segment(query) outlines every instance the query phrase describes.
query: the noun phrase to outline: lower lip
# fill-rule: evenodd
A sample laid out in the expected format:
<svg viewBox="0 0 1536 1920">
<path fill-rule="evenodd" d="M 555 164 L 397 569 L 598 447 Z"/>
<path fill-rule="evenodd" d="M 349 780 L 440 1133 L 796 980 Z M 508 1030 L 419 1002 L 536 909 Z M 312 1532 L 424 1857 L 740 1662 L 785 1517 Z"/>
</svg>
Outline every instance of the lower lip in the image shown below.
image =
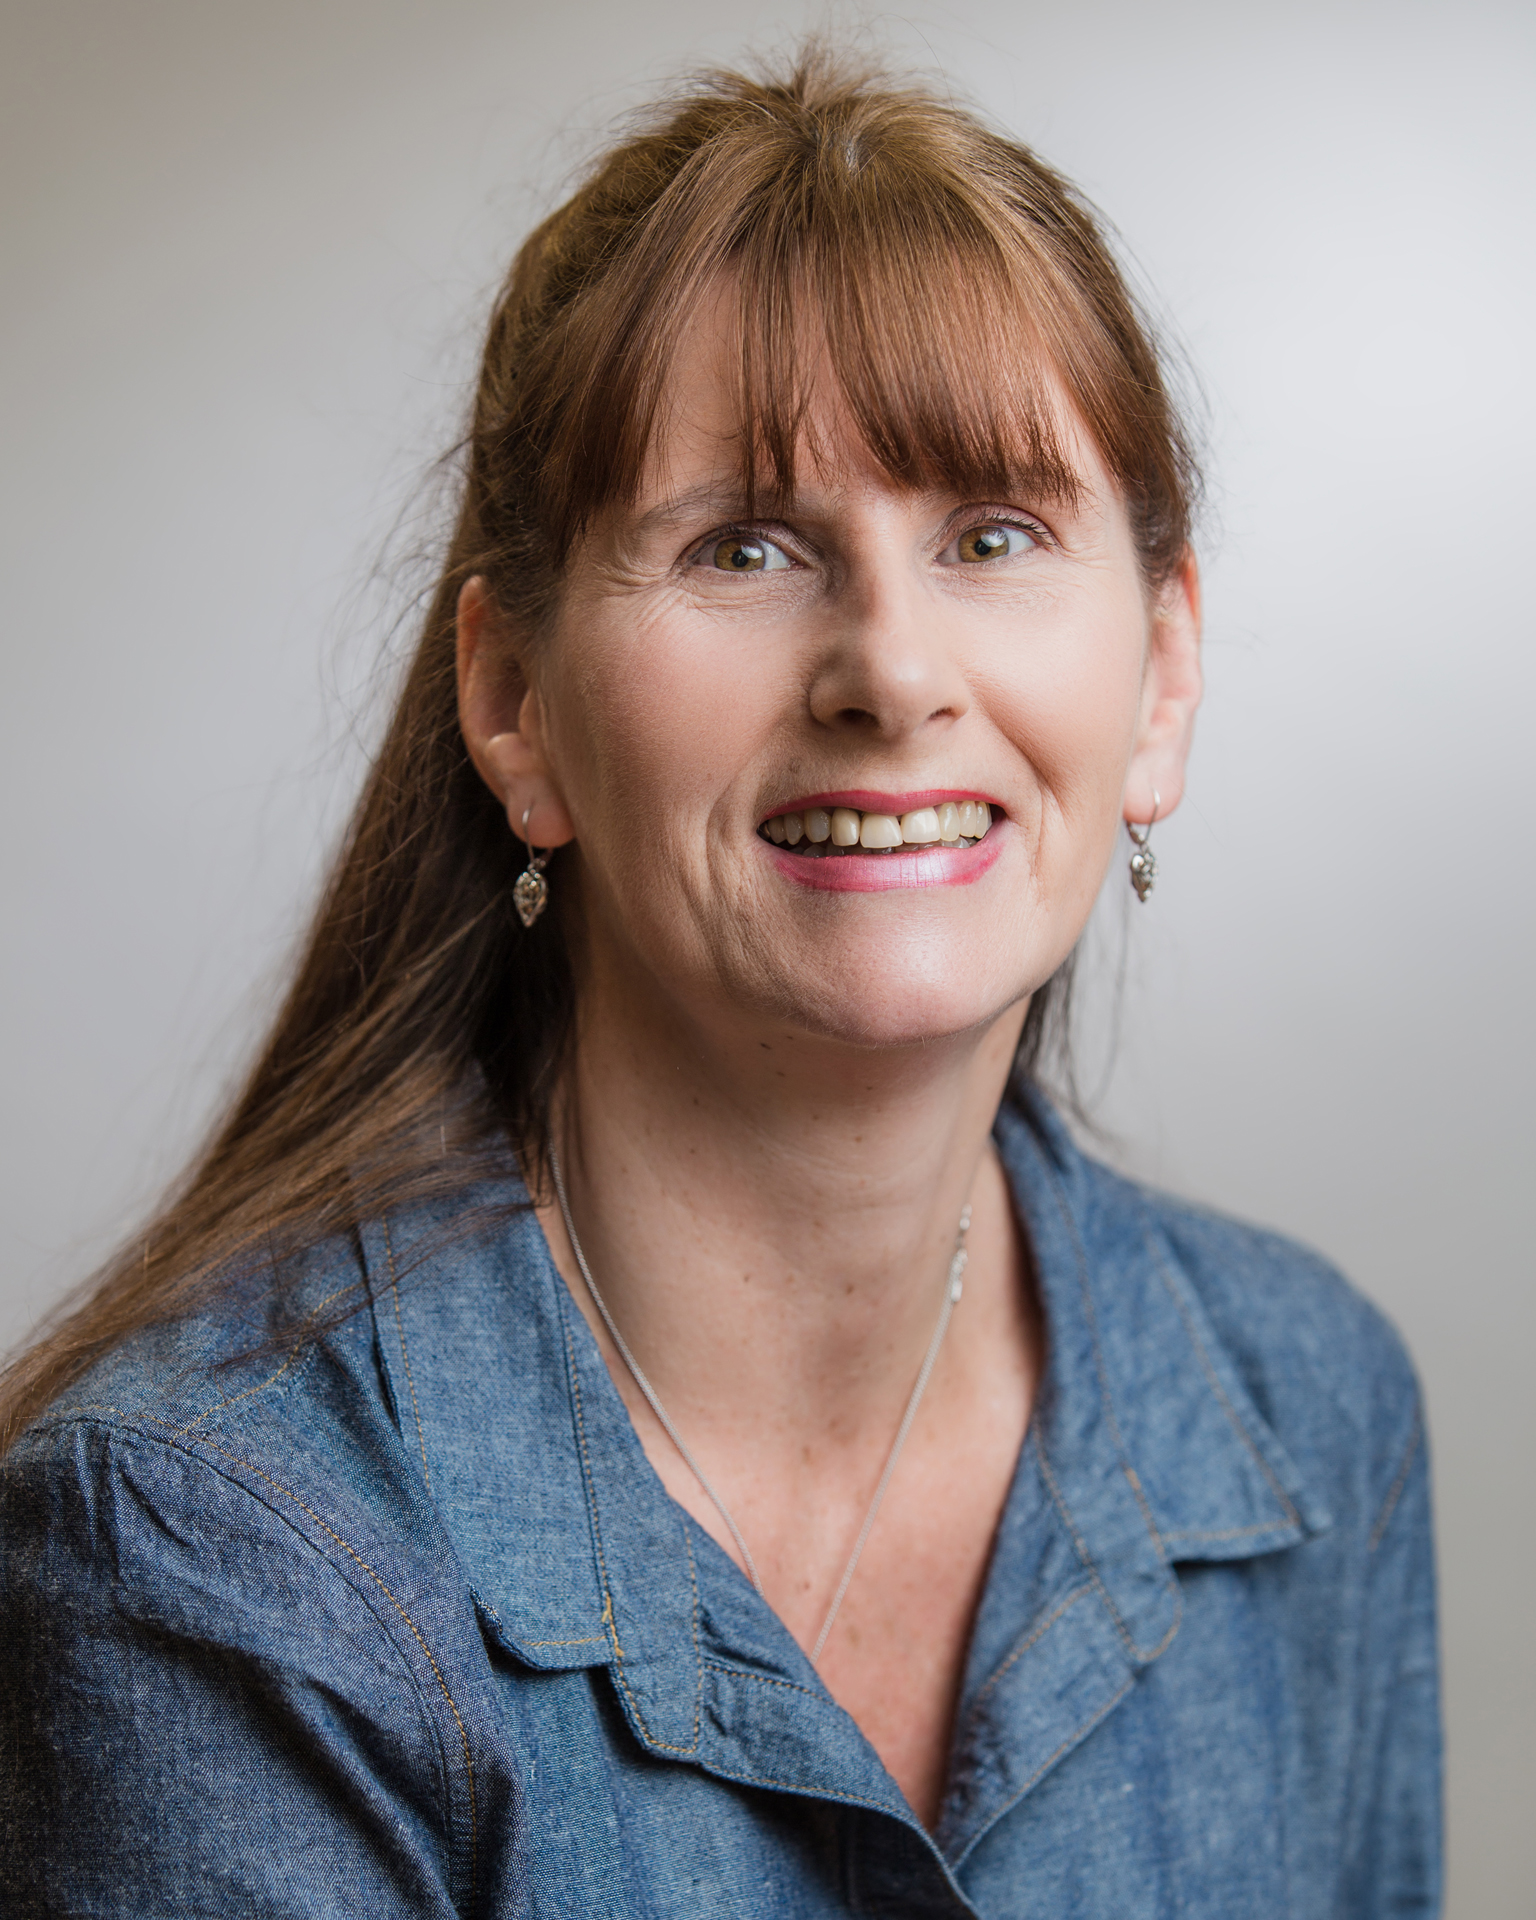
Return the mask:
<svg viewBox="0 0 1536 1920">
<path fill-rule="evenodd" d="M 996 821 L 985 836 L 969 848 L 934 846 L 930 848 L 812 858 L 785 852 L 769 842 L 760 842 L 778 871 L 787 878 L 805 887 L 826 891 L 871 892 L 974 884 L 992 867 L 1000 852 L 1006 821 Z"/>
</svg>

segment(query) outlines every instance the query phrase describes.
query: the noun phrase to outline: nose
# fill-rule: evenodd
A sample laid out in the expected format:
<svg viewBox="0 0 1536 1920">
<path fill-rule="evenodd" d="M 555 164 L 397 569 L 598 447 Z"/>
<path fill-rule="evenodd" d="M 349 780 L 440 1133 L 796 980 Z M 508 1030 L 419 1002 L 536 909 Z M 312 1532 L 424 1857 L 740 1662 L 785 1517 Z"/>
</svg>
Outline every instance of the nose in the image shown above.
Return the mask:
<svg viewBox="0 0 1536 1920">
<path fill-rule="evenodd" d="M 820 725 L 845 734 L 862 734 L 882 743 L 903 743 L 927 729 L 955 723 L 970 706 L 970 693 L 940 612 L 915 578 L 898 564 L 856 568 L 841 584 L 818 624 L 819 647 L 809 690 L 810 712 Z"/>
</svg>

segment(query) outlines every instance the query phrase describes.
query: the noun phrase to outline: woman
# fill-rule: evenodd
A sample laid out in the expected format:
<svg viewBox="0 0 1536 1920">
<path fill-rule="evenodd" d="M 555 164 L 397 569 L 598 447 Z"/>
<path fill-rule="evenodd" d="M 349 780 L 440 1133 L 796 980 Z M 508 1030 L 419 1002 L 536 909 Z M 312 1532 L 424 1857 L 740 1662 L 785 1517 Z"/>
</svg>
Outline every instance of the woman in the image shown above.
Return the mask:
<svg viewBox="0 0 1536 1920">
<path fill-rule="evenodd" d="M 1200 681 L 1189 457 L 1148 341 L 1094 223 L 1061 178 L 951 105 L 811 58 L 782 83 L 718 77 L 657 111 L 523 247 L 492 319 L 467 451 L 463 507 L 418 653 L 288 1002 L 246 1091 L 179 1195 L 82 1308 L 12 1372 L 4 1492 L 6 1875 L 19 1913 L 1397 1915 L 1436 1907 L 1437 1725 L 1426 1468 L 1412 1372 L 1378 1316 L 1308 1253 L 1130 1186 L 1081 1155 L 1031 1080 L 1052 1000 L 1126 823 L 1139 895 L 1155 874 L 1146 834 L 1179 803 Z"/>
</svg>

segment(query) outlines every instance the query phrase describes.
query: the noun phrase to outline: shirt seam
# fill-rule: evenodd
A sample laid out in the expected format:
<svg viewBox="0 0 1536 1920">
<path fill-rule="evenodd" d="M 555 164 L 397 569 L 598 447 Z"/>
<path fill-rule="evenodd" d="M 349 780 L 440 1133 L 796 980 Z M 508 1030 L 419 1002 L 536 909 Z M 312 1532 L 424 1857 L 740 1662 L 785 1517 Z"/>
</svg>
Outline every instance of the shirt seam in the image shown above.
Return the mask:
<svg viewBox="0 0 1536 1920">
<path fill-rule="evenodd" d="M 375 1569 L 344 1537 L 293 1491 L 254 1463 L 246 1461 L 211 1440 L 204 1439 L 203 1443 L 246 1470 L 254 1473 L 290 1499 L 347 1552 L 369 1576 L 398 1612 L 427 1660 L 457 1726 L 462 1747 L 469 1795 L 471 1827 L 470 1844 L 470 1900 L 474 1900 L 478 1863 L 478 1794 L 470 1742 L 466 1725 L 436 1657 L 410 1613 Z"/>
<path fill-rule="evenodd" d="M 636 1699 L 626 1671 L 622 1646 L 619 1640 L 595 1494 L 595 1484 L 585 1428 L 584 1410 L 574 1348 L 568 1322 L 564 1329 L 568 1369 L 576 1420 L 578 1443 L 582 1459 L 604 1602 L 603 1617 L 614 1656 L 617 1681 L 646 1743 L 661 1751 L 683 1755 L 696 1755 L 700 1745 L 701 1709 L 699 1686 L 695 1685 L 692 1745 L 684 1746 L 660 1740 L 651 1732 Z M 696 1675 L 699 1671 L 697 1578 L 692 1547 L 685 1532 L 684 1542 L 688 1557 L 693 1602 L 692 1623 Z"/>
<path fill-rule="evenodd" d="M 1073 1245 L 1080 1289 L 1093 1347 L 1096 1374 L 1120 1469 L 1132 1492 L 1147 1532 L 1166 1572 L 1167 1562 L 1158 1528 L 1137 1475 L 1131 1466 L 1116 1414 L 1104 1362 L 1084 1250 L 1056 1171 L 1046 1162 L 1046 1172 L 1056 1206 Z M 1038 1449 L 1056 1505 L 1107 1606 L 1118 1632 L 1134 1658 L 1145 1662 L 1157 1658 L 1170 1645 L 1182 1621 L 1183 1595 L 1175 1576 L 1167 1573 L 1175 1595 L 1174 1618 L 1166 1633 L 1153 1649 L 1144 1652 L 1132 1637 L 1077 1529 L 1041 1445 Z"/>
<path fill-rule="evenodd" d="M 379 1573 L 346 1538 L 293 1490 L 274 1476 L 206 1435 L 198 1435 L 189 1446 L 186 1436 L 191 1429 L 179 1429 L 151 1415 L 120 1413 L 120 1417 L 163 1429 L 163 1434 L 145 1433 L 143 1437 L 196 1461 L 199 1447 L 206 1448 L 246 1472 L 252 1473 L 307 1514 L 369 1577 L 399 1615 L 424 1655 L 457 1727 L 463 1751 L 469 1799 L 470 1823 L 469 1895 L 472 1901 L 476 1890 L 478 1866 L 478 1791 L 467 1727 L 437 1659 L 414 1618 Z M 33 1432 L 65 1425 L 71 1409 L 61 1409 L 57 1416 L 35 1426 Z M 99 1423 L 105 1430 L 126 1436 L 135 1432 L 135 1427 L 111 1428 Z M 293 1529 L 313 1553 L 318 1551 L 299 1529 Z M 319 1555 L 329 1565 L 334 1565 L 324 1553 Z M 249 1488 L 240 1489 L 251 1497 Z"/>
<path fill-rule="evenodd" d="M 1145 1664 L 1160 1656 L 1174 1638 L 1182 1621 L 1183 1595 L 1179 1583 L 1170 1576 L 1175 1594 L 1174 1619 L 1162 1639 L 1152 1650 L 1142 1649 L 1132 1637 L 1110 1595 L 1092 1555 L 1073 1519 L 1050 1464 L 1045 1447 L 1037 1435 L 1037 1455 L 1054 1503 L 1085 1566 L 1092 1582 L 1104 1603 L 1116 1632 L 1134 1660 Z"/>
<path fill-rule="evenodd" d="M 1423 1427 L 1422 1409 L 1416 1401 L 1413 1422 L 1398 1471 L 1368 1538 L 1367 1552 L 1372 1555 L 1378 1549 L 1399 1503 L 1422 1439 Z"/>
<path fill-rule="evenodd" d="M 1188 1307 L 1172 1278 L 1147 1218 L 1145 1201 L 1140 1201 L 1143 1213 L 1143 1236 L 1165 1288 L 1173 1301 L 1211 1389 L 1229 1422 L 1260 1470 L 1290 1523 L 1302 1527 L 1300 1515 L 1271 1466 L 1257 1446 L 1222 1385 Z"/>
<path fill-rule="evenodd" d="M 575 1646 L 608 1642 L 608 1635 L 604 1633 L 561 1639 L 526 1640 L 507 1629 L 498 1609 L 471 1586 L 468 1591 L 474 1606 L 493 1623 L 509 1649 L 515 1652 L 524 1649 Z"/>
<path fill-rule="evenodd" d="M 265 1379 L 210 1406 L 183 1427 L 173 1430 L 180 1438 L 190 1434 L 193 1430 L 228 1408 L 271 1387 L 292 1368 L 311 1357 L 316 1349 L 316 1344 L 307 1331 L 317 1317 L 333 1300 L 358 1287 L 361 1283 L 354 1281 L 333 1291 L 320 1300 L 306 1317 L 299 1337 L 292 1350 L 277 1369 Z"/>
<path fill-rule="evenodd" d="M 1283 1530 L 1295 1523 L 1282 1520 L 1276 1520 L 1243 1527 L 1217 1530 L 1177 1529 L 1164 1532 L 1161 1537 L 1164 1542 L 1219 1540 L 1244 1538 Z"/>
<path fill-rule="evenodd" d="M 827 1798 L 890 1814 L 907 1824 L 911 1824 L 914 1817 L 907 1803 L 881 1800 L 828 1786 L 807 1784 L 744 1771 L 737 1771 L 709 1762 L 708 1771 L 717 1777 L 741 1783 L 775 1788 L 814 1798 Z"/>
<path fill-rule="evenodd" d="M 978 1692 L 967 1716 L 968 1722 L 974 1720 L 989 1692 L 993 1690 L 1012 1666 L 1037 1644 L 1044 1634 L 1074 1606 L 1092 1591 L 1092 1587 L 1085 1582 L 1070 1592 L 1031 1630 L 987 1680 Z"/>
<path fill-rule="evenodd" d="M 754 1683 L 794 1691 L 824 1706 L 828 1703 L 825 1694 L 779 1677 L 757 1673 L 745 1668 L 718 1661 L 706 1660 L 701 1663 L 706 1671 L 712 1671 L 747 1680 Z"/>
<path fill-rule="evenodd" d="M 298 1364 L 312 1359 L 318 1348 L 318 1341 L 304 1332 L 332 1301 L 366 1283 L 353 1281 L 334 1290 L 319 1301 L 305 1318 L 295 1345 L 283 1361 L 266 1379 L 212 1404 L 179 1428 L 149 1410 L 169 1397 L 168 1393 L 128 1407 L 102 1402 L 76 1402 L 54 1409 L 50 1415 L 33 1423 L 33 1430 L 43 1430 L 78 1414 L 107 1413 L 121 1419 L 146 1422 L 182 1437 L 189 1435 L 220 1412 L 268 1389 Z"/>
</svg>

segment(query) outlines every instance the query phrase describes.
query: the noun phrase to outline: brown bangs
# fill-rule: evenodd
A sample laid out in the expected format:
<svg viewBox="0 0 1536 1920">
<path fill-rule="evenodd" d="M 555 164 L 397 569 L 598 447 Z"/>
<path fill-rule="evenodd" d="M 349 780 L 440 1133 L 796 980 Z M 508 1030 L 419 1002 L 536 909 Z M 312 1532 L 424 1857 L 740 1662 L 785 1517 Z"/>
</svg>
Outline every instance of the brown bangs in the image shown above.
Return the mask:
<svg viewBox="0 0 1536 1920">
<path fill-rule="evenodd" d="M 823 451 L 806 442 L 813 382 L 830 371 L 872 456 L 897 485 L 947 488 L 972 497 L 1075 498 L 1081 482 L 1066 449 L 1052 380 L 1058 381 L 1127 499 L 1145 571 L 1155 581 L 1176 564 L 1188 539 L 1191 462 L 1150 345 L 1094 222 L 1068 185 L 1028 152 L 926 94 L 840 80 L 819 99 L 804 75 L 791 87 L 709 82 L 664 125 L 617 151 L 590 184 L 528 242 L 508 290 L 528 349 L 501 420 L 483 440 L 531 454 L 516 585 L 486 555 L 503 604 L 523 603 L 538 567 L 528 536 L 561 556 L 602 508 L 635 498 L 656 433 L 679 339 L 722 283 L 734 283 L 739 301 L 741 479 L 749 511 L 770 511 L 794 492 L 798 459 Z M 606 248 L 571 247 L 575 225 L 611 229 Z M 587 255 L 581 284 L 565 279 L 574 252 Z"/>
<path fill-rule="evenodd" d="M 895 484 L 915 489 L 944 488 L 977 499 L 1015 495 L 1071 501 L 1080 489 L 1079 475 L 1063 445 L 1059 408 L 1048 377 L 1055 359 L 990 237 L 892 229 L 872 220 L 850 245 L 810 245 L 786 270 L 778 256 L 745 246 L 731 263 L 739 291 L 741 461 L 743 490 L 749 502 L 762 493 L 770 505 L 792 496 L 801 458 L 824 464 L 831 451 L 816 442 L 809 413 L 817 376 L 835 380 L 858 435 L 877 464 Z"/>
</svg>

